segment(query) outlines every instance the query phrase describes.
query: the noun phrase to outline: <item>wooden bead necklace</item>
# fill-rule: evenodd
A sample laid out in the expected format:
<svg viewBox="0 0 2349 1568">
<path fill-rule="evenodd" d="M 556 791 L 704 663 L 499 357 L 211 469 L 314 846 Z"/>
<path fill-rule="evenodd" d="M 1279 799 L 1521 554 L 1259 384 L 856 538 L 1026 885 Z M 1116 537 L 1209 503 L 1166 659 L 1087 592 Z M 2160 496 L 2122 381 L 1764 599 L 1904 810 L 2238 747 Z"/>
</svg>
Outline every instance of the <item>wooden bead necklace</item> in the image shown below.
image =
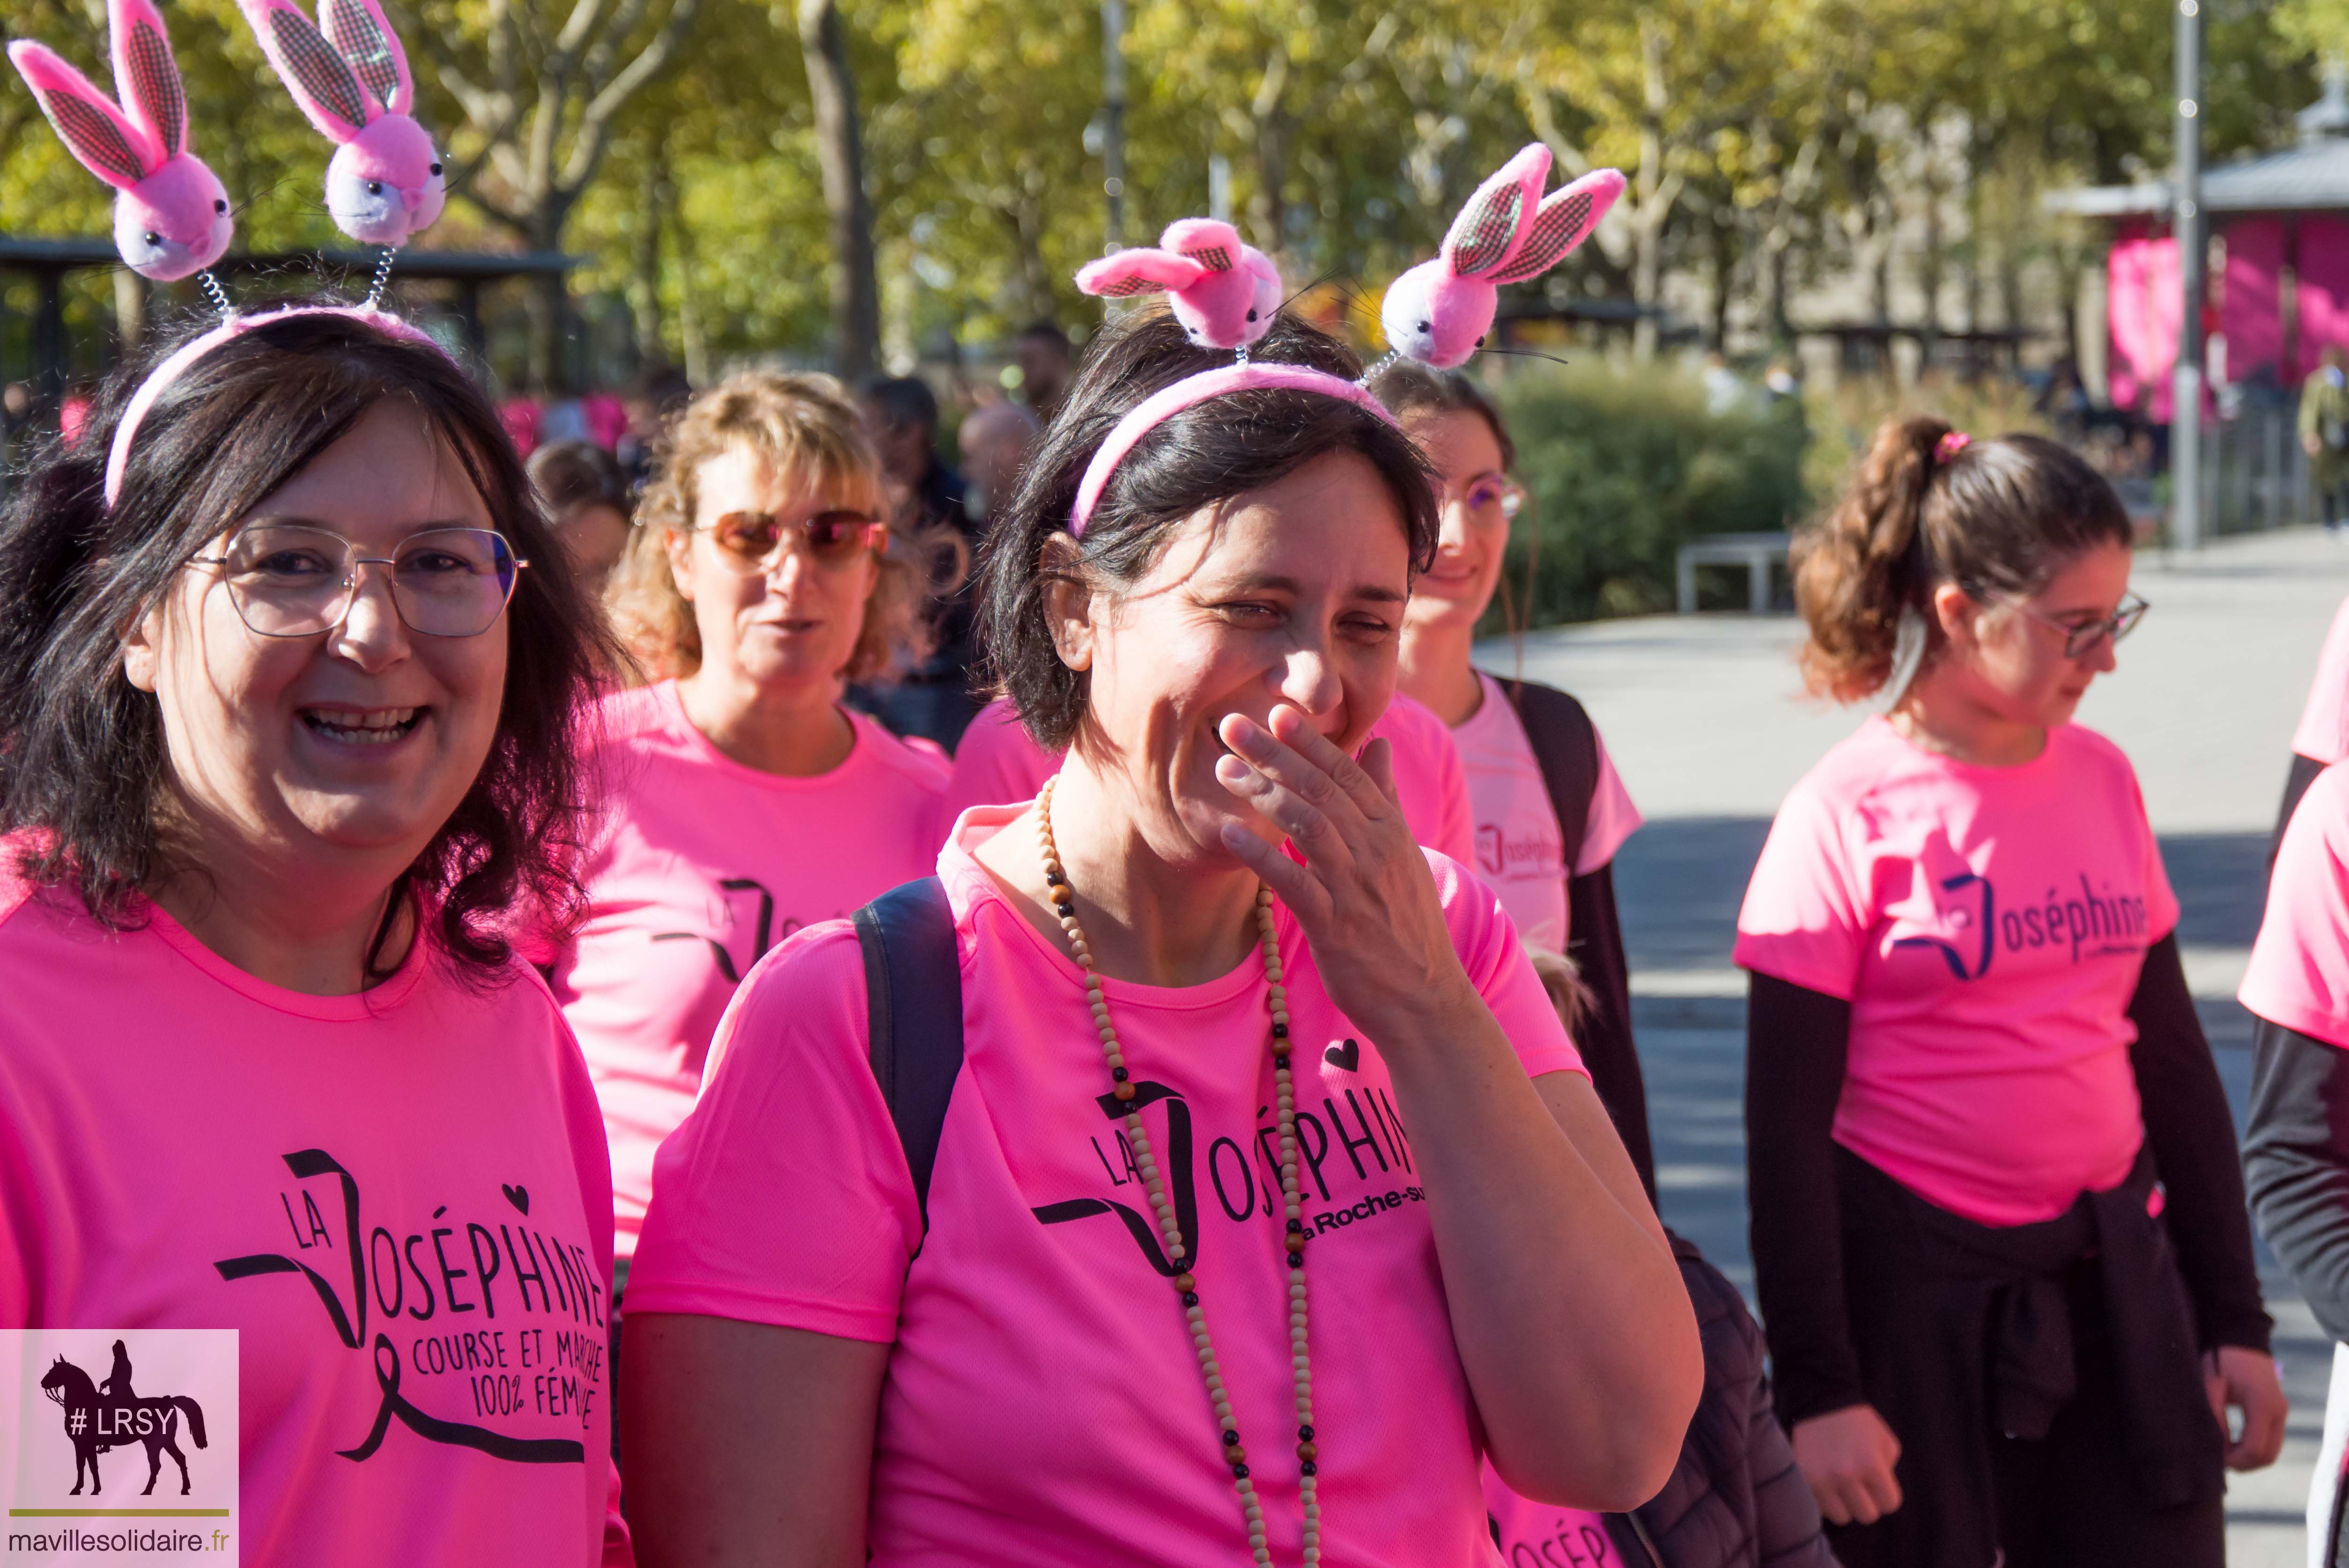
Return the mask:
<svg viewBox="0 0 2349 1568">
<path fill-rule="evenodd" d="M 1160 1175 L 1115 1027 L 1112 1023 L 1092 956 L 1077 919 L 1072 888 L 1057 854 L 1050 814 L 1057 777 L 1045 783 L 1038 800 L 1039 845 L 1052 906 L 1084 979 L 1092 1017 L 1109 1067 L 1114 1098 L 1126 1107 L 1123 1126 L 1162 1234 L 1173 1277 L 1217 1422 L 1224 1462 L 1229 1467 L 1242 1505 L 1252 1557 L 1259 1568 L 1271 1565 L 1263 1513 L 1192 1274 L 1185 1263 L 1190 1254 Z M 1269 888 L 1258 885 L 1254 911 L 1268 984 L 1285 1227 L 1281 1234 L 1288 1272 L 1288 1324 L 1300 1477 L 1303 1564 L 1320 1563 L 1317 1441 L 1312 1413 L 1304 1258 L 1305 1245 L 1288 1012 Z"/>
</svg>

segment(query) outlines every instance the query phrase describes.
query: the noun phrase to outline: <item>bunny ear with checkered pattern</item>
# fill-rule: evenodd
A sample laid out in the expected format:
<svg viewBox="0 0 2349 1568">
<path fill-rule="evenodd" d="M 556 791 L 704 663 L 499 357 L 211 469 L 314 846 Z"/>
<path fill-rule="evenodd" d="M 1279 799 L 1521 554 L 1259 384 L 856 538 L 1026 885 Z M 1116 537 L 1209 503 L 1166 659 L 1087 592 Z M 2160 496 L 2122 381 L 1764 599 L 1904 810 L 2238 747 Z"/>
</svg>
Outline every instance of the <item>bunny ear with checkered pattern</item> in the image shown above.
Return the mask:
<svg viewBox="0 0 2349 1568">
<path fill-rule="evenodd" d="M 371 99 L 348 64 L 305 14 L 285 0 L 238 0 L 269 62 L 316 129 L 337 144 L 352 141 L 381 109 Z"/>
<path fill-rule="evenodd" d="M 9 45 L 6 52 L 72 155 L 95 175 L 118 190 L 129 191 L 163 161 L 163 155 L 144 127 L 129 119 L 78 69 L 41 44 L 21 39 Z"/>
<path fill-rule="evenodd" d="M 1455 276 L 1487 278 L 1514 257 L 1531 222 L 1552 160 L 1547 146 L 1536 142 L 1526 147 L 1471 195 L 1445 237 L 1441 253 Z"/>
<path fill-rule="evenodd" d="M 1080 291 L 1098 297 L 1119 298 L 1189 287 L 1206 271 L 1199 261 L 1162 249 L 1133 246 L 1091 262 L 1074 275 Z"/>
<path fill-rule="evenodd" d="M 188 148 L 187 99 L 160 14 L 150 0 L 109 0 L 110 46 L 118 97 L 129 119 L 141 126 L 167 160 Z"/>
<path fill-rule="evenodd" d="M 1601 168 L 1585 175 L 1542 200 L 1523 244 L 1501 269 L 1489 275 L 1495 285 L 1527 281 L 1557 263 L 1587 239 L 1623 192 L 1626 182 L 1619 171 Z"/>
<path fill-rule="evenodd" d="M 403 49 L 376 0 L 319 0 L 319 20 L 323 35 L 379 105 L 391 113 L 408 114 L 413 110 L 414 84 Z"/>
</svg>

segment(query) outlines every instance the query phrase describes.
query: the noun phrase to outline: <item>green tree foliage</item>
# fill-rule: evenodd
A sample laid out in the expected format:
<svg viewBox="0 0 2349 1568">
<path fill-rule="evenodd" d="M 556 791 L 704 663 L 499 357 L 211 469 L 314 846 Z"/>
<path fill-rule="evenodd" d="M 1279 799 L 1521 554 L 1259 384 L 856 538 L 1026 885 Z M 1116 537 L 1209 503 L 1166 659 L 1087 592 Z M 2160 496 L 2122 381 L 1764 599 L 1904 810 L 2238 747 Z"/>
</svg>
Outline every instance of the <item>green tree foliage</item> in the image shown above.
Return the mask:
<svg viewBox="0 0 2349 1568">
<path fill-rule="evenodd" d="M 2127 179 L 2158 169 L 2169 153 L 2169 8 L 2091 0 L 1128 0 L 1125 241 L 1144 244 L 1170 219 L 1207 210 L 1216 169 L 1226 170 L 1231 214 L 1299 286 L 1324 276 L 1371 286 L 1430 250 L 1469 188 L 1526 140 L 1547 141 L 1564 173 L 1612 162 L 1634 182 L 1619 213 L 1547 289 L 1656 298 L 1670 269 L 1717 278 L 1716 297 L 1757 297 L 1782 331 L 1789 292 L 1830 268 L 1879 275 L 1925 188 L 1974 220 L 1927 243 L 1925 264 L 1994 303 L 2031 259 L 2078 263 L 2085 242 L 2041 216 L 2036 195 L 2052 183 Z M 461 182 L 435 244 L 554 243 L 587 258 L 574 287 L 625 295 L 641 348 L 708 365 L 747 353 L 823 354 L 831 256 L 792 0 L 398 0 L 429 122 L 449 143 Z M 886 349 L 893 358 L 996 341 L 1034 314 L 1087 319 L 1069 275 L 1104 244 L 1106 209 L 1095 124 L 1103 82 L 1099 5 L 1072 0 L 842 0 L 866 157 Z M 202 148 L 242 202 L 244 243 L 268 248 L 329 243 L 318 187 L 326 151 L 266 72 L 232 0 L 168 0 Z M 2276 143 L 2313 91 L 2314 53 L 2349 47 L 2349 0 L 2207 0 L 2210 155 Z M 100 234 L 108 198 L 38 127 L 28 93 L 0 81 L 0 229 Z M 99 0 L 10 0 L 5 26 L 98 67 L 105 44 Z"/>
</svg>

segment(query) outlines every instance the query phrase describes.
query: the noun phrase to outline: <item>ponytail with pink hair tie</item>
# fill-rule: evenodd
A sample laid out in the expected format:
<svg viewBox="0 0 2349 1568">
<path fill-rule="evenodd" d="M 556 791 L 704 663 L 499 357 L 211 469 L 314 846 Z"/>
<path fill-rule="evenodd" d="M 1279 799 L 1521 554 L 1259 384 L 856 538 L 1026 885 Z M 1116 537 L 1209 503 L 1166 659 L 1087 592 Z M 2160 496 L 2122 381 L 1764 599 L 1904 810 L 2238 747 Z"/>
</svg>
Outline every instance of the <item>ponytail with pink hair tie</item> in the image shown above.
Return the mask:
<svg viewBox="0 0 2349 1568">
<path fill-rule="evenodd" d="M 1936 464 L 1946 464 L 1971 444 L 1972 439 L 1969 433 L 1952 429 L 1944 433 L 1936 445 L 1934 455 Z"/>
</svg>

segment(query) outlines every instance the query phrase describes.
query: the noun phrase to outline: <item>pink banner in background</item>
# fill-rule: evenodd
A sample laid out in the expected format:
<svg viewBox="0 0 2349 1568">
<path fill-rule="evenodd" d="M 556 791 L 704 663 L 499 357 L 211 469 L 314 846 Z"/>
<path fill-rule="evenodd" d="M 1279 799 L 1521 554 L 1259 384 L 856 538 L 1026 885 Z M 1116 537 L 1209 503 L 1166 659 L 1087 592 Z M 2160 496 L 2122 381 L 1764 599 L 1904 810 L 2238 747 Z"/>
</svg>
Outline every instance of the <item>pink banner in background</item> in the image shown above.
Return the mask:
<svg viewBox="0 0 2349 1568">
<path fill-rule="evenodd" d="M 2166 234 L 2155 237 L 2143 223 L 2121 224 L 2108 258 L 2108 319 L 2112 348 L 2109 376 L 2114 405 L 2130 409 L 2159 424 L 2169 421 L 2172 397 L 2170 380 L 2177 356 L 2182 312 L 2175 242 Z"/>
<path fill-rule="evenodd" d="M 2280 285 L 2284 255 L 2284 224 L 2279 218 L 2261 218 L 2233 222 L 2225 228 L 2226 261 L 2221 278 L 2217 324 L 2227 343 L 2226 379 L 2240 385 L 2264 372 L 2279 382 L 2293 379 L 2284 365 Z"/>
<path fill-rule="evenodd" d="M 2330 343 L 2349 347 L 2349 222 L 2313 216 L 2298 219 L 2297 265 L 2299 328 L 2294 381 L 2304 377 L 2316 367 L 2321 350 Z"/>
</svg>

